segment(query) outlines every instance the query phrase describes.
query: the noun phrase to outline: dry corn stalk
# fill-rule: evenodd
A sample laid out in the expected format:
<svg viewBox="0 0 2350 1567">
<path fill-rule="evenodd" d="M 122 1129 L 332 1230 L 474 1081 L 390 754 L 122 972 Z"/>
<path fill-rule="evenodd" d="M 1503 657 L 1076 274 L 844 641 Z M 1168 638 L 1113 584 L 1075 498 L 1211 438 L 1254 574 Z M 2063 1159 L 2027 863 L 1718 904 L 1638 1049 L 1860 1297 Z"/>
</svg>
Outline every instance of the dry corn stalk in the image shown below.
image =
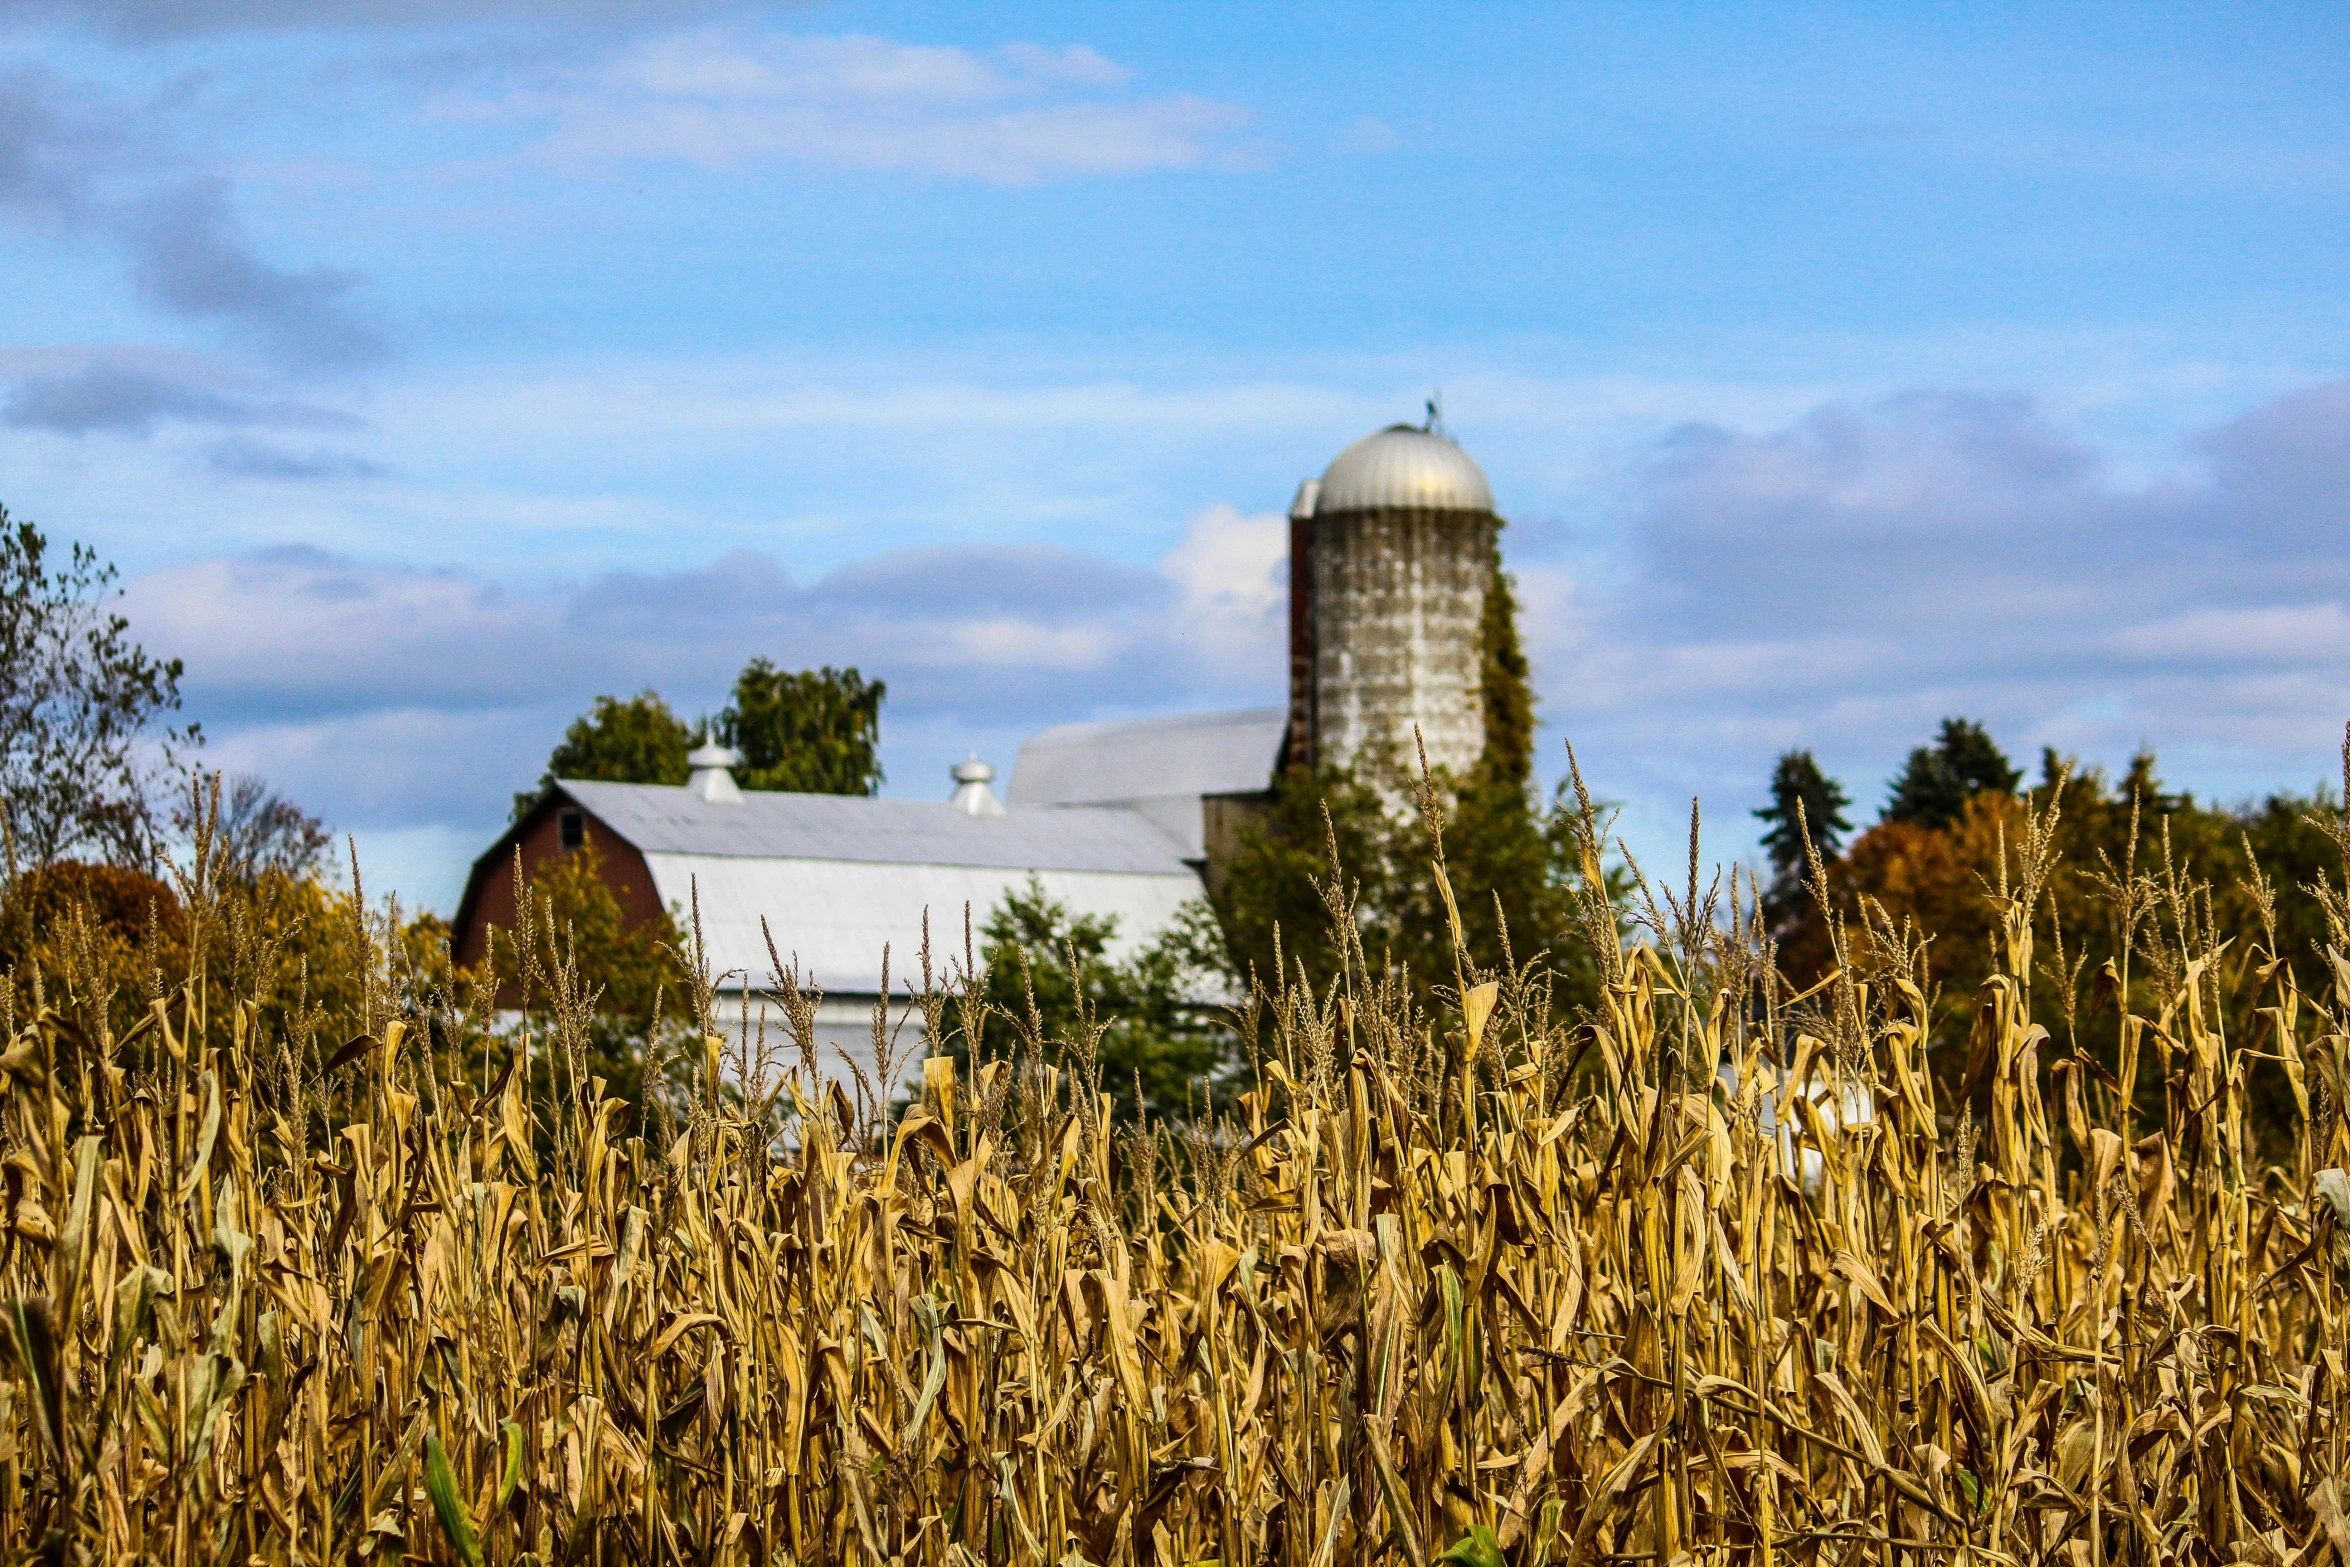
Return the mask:
<svg viewBox="0 0 2350 1567">
<path fill-rule="evenodd" d="M 2157 1124 L 2133 1126 L 2097 1066 L 2057 1061 L 2030 1004 L 2028 906 L 1974 1014 L 1965 1104 L 1935 1104 L 1927 1002 L 1904 968 L 1850 969 L 1795 1006 L 1738 920 L 1706 915 L 1693 879 L 1685 908 L 1601 961 L 1610 981 L 1597 1016 L 1553 1022 L 1534 975 L 1461 976 L 1466 1030 L 1449 1046 L 1360 953 L 1332 993 L 1265 996 L 1261 1072 L 1233 1124 L 1119 1132 L 1097 1085 L 1034 1057 L 928 1062 L 912 1109 L 879 1119 L 802 1065 L 782 1078 L 775 1115 L 724 1089 L 713 1037 L 700 1090 L 660 1142 L 617 1137 L 618 1102 L 532 1065 L 580 1021 L 487 1039 L 379 977 L 345 1047 L 294 1052 L 199 969 L 166 993 L 136 1038 L 92 1040 L 49 1006 L 18 1007 L 0 1066 L 10 1378 L 0 1386 L 0 1549 L 82 1560 L 1040 1564 L 1737 1561 L 2301 1561 L 2350 1549 L 2342 1496 L 2345 1003 L 2350 987 L 2309 996 L 2273 961 L 2239 981 L 2267 987 L 2279 1034 L 2262 1053 L 2214 1032 L 2219 949 L 2185 954 L 2177 996 L 2124 1028 L 2175 1065 Z M 2292 1169 L 2255 1169 L 2239 1113 L 2246 1072 L 2277 1058 L 2307 1106 Z M 482 1047 L 507 1054 L 486 1079 L 461 1065 Z M 1448 1114 L 1447 1071 L 1466 1074 L 1465 1114 Z"/>
</svg>

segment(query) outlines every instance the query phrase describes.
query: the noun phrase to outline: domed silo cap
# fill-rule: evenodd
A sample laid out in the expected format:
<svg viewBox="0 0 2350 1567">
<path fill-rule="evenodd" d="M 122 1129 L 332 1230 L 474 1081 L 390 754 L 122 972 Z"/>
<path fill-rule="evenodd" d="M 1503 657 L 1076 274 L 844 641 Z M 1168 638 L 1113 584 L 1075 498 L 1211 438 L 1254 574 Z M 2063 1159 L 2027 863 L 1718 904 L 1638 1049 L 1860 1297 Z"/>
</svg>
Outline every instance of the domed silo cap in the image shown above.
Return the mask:
<svg viewBox="0 0 2350 1567">
<path fill-rule="evenodd" d="M 1321 478 L 1315 502 L 1316 514 L 1394 508 L 1493 513 L 1495 506 L 1490 486 L 1478 464 L 1446 436 L 1406 424 L 1396 424 L 1355 442 L 1335 458 Z"/>
</svg>

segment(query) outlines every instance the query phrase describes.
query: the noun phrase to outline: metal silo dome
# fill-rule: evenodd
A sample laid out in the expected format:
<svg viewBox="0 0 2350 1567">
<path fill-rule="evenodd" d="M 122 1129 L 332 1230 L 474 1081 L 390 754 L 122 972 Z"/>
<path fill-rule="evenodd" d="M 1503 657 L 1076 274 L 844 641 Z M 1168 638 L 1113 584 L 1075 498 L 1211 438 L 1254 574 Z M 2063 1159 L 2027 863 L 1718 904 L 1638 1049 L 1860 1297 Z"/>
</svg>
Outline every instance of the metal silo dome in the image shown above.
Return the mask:
<svg viewBox="0 0 2350 1567">
<path fill-rule="evenodd" d="M 1315 509 L 1318 514 L 1394 508 L 1495 512 L 1490 486 L 1478 464 L 1446 436 L 1412 425 L 1398 423 L 1355 442 L 1335 457 L 1320 481 Z"/>
</svg>

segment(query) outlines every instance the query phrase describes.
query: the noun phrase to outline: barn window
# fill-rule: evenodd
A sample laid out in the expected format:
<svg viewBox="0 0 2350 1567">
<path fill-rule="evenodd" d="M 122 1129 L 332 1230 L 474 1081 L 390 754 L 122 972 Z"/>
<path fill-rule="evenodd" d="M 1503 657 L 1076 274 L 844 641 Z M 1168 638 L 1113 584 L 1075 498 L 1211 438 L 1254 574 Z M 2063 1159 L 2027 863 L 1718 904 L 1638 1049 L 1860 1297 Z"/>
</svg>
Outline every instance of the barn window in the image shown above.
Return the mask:
<svg viewBox="0 0 2350 1567">
<path fill-rule="evenodd" d="M 565 851 L 577 850 L 583 846 L 586 839 L 584 813 L 577 809 L 567 809 L 560 812 L 558 819 L 560 847 Z"/>
</svg>

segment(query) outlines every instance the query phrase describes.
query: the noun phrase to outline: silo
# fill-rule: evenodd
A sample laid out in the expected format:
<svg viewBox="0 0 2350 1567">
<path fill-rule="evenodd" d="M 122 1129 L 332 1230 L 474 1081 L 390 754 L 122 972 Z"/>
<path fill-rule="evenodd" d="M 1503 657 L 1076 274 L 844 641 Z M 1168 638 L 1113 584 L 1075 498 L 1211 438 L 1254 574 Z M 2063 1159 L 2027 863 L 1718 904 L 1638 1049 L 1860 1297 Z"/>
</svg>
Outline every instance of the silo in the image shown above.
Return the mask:
<svg viewBox="0 0 2350 1567">
<path fill-rule="evenodd" d="M 1291 757 L 1343 766 L 1385 742 L 1411 765 L 1415 725 L 1424 740 L 1430 764 L 1465 773 L 1483 749 L 1481 629 L 1486 595 L 1495 570 L 1499 520 L 1486 479 L 1475 462 L 1439 430 L 1398 423 L 1358 441 L 1339 454 L 1319 480 L 1305 481 L 1291 510 Z"/>
</svg>

